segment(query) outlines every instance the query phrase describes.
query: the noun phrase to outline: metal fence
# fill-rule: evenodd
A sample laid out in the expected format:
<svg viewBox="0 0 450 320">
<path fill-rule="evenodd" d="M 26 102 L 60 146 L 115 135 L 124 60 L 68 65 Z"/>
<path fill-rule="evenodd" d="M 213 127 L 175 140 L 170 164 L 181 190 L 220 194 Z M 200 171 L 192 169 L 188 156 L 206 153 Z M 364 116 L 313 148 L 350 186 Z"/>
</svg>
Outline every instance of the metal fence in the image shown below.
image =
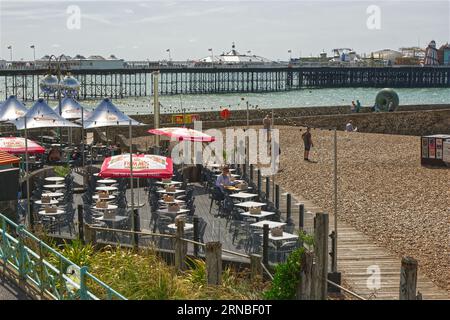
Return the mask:
<svg viewBox="0 0 450 320">
<path fill-rule="evenodd" d="M 126 300 L 126 298 L 101 281 L 89 272 L 87 266 L 81 267 L 72 262 L 24 228 L 24 225 L 18 225 L 0 213 L 1 232 L 0 247 L 0 258 L 4 266 L 12 270 L 20 280 L 24 280 L 44 298 L 58 300 L 99 300 L 103 299 L 112 300 Z"/>
</svg>

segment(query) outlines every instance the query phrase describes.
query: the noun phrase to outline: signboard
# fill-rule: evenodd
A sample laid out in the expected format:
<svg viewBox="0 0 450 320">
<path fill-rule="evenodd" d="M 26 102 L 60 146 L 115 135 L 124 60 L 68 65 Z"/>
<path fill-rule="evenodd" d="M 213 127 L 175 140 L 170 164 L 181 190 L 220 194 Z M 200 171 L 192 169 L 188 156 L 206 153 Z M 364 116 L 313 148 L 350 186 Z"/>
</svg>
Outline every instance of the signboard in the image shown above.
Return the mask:
<svg viewBox="0 0 450 320">
<path fill-rule="evenodd" d="M 428 158 L 428 138 L 422 138 L 422 158 Z"/>
<path fill-rule="evenodd" d="M 436 159 L 442 159 L 442 148 L 443 140 L 441 139 L 436 139 Z"/>
<path fill-rule="evenodd" d="M 427 158 L 434 159 L 435 157 L 435 138 L 429 138 L 429 144 L 428 142 L 429 149 L 428 147 L 429 153 L 429 157 Z"/>
<path fill-rule="evenodd" d="M 450 138 L 449 140 L 445 140 L 443 143 L 443 161 L 449 163 L 450 163 Z"/>
<path fill-rule="evenodd" d="M 200 115 L 198 114 L 181 114 L 177 115 L 172 115 L 172 123 L 177 124 L 191 124 L 195 121 L 199 121 L 200 119 Z"/>
</svg>

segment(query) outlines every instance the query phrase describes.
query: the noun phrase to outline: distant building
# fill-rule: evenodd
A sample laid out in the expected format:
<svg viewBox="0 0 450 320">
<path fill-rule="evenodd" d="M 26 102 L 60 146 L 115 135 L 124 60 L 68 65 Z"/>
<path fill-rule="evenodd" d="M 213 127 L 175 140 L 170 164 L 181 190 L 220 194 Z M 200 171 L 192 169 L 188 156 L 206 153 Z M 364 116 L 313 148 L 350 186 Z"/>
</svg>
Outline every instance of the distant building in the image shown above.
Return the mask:
<svg viewBox="0 0 450 320">
<path fill-rule="evenodd" d="M 232 48 L 229 52 L 220 54 L 222 55 L 216 56 L 211 55 L 203 58 L 198 61 L 200 63 L 210 63 L 214 62 L 216 64 L 273 64 L 277 63 L 273 61 L 260 56 L 255 55 L 251 55 L 241 54 L 235 49 L 235 45 L 233 42 Z"/>
<path fill-rule="evenodd" d="M 99 55 L 92 55 L 87 58 L 78 54 L 74 57 L 66 56 L 61 61 L 62 67 L 65 69 L 79 69 L 83 70 L 90 69 L 94 70 L 103 69 L 123 69 L 126 64 L 123 59 L 119 59 L 113 55 L 107 58 L 105 58 Z M 46 68 L 48 67 L 49 60 L 49 56 L 47 55 L 35 61 L 37 67 Z"/>
<path fill-rule="evenodd" d="M 436 43 L 433 39 L 429 44 L 425 51 L 425 54 L 424 65 L 430 66 L 431 65 L 439 65 L 438 56 L 438 51 L 436 47 Z"/>
<path fill-rule="evenodd" d="M 450 65 L 450 46 L 447 42 L 446 44 L 441 46 L 438 51 L 438 58 L 439 64 L 444 65 Z"/>
<path fill-rule="evenodd" d="M 403 54 L 399 51 L 394 50 L 390 49 L 381 49 L 383 50 L 379 50 L 372 53 L 374 59 L 379 59 L 389 63 L 390 64 L 395 64 L 399 58 L 403 57 Z"/>
</svg>

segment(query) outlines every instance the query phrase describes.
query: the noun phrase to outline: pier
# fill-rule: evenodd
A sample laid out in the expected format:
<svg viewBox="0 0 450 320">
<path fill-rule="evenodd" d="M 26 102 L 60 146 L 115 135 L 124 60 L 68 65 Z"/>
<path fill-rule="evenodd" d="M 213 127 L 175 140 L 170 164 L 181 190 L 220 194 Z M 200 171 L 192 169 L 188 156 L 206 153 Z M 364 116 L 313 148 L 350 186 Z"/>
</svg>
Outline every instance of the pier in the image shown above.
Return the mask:
<svg viewBox="0 0 450 320">
<path fill-rule="evenodd" d="M 67 70 L 80 81 L 81 85 L 78 100 L 107 97 L 115 98 L 140 97 L 153 95 L 152 72 L 160 71 L 159 88 L 159 95 L 185 94 L 246 93 L 278 92 L 314 88 L 363 87 L 420 88 L 443 88 L 450 87 L 450 67 L 423 67 L 419 66 L 385 67 L 336 67 L 326 66 L 322 67 L 278 66 L 210 66 L 195 67 L 183 66 L 147 66 L 119 69 L 83 70 L 79 69 Z M 39 90 L 39 81 L 46 74 L 47 69 L 4 69 L 0 70 L 0 90 L 5 98 L 11 95 L 15 95 L 20 99 L 27 101 L 34 100 L 45 95 Z"/>
</svg>

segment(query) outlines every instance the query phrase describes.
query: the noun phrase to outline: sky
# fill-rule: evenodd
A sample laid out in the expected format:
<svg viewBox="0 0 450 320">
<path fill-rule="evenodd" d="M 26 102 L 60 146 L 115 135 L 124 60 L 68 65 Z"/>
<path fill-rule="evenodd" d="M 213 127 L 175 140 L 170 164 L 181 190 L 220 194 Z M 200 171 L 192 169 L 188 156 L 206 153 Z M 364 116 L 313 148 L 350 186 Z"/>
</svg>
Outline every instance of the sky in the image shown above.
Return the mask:
<svg viewBox="0 0 450 320">
<path fill-rule="evenodd" d="M 37 59 L 47 54 L 90 55 L 108 56 L 113 54 L 126 60 L 161 60 L 170 57 L 174 60 L 197 59 L 211 55 L 210 48 L 214 55 L 229 51 L 234 41 L 239 52 L 259 55 L 274 60 L 288 60 L 290 56 L 317 56 L 323 49 L 331 56 L 333 48 L 351 48 L 362 54 L 385 48 L 395 49 L 406 46 L 425 46 L 434 39 L 438 46 L 450 41 L 450 1 L 402 1 L 311 1 L 304 0 L 288 1 L 237 1 L 233 0 L 211 1 L 172 0 L 110 1 L 96 0 L 74 1 L 56 0 L 52 1 L 34 0 L 0 0 L 0 58 L 9 60 L 11 51 L 7 47 L 11 45 L 14 60 L 30 60 L 34 57 L 30 45 L 35 45 Z"/>
</svg>

